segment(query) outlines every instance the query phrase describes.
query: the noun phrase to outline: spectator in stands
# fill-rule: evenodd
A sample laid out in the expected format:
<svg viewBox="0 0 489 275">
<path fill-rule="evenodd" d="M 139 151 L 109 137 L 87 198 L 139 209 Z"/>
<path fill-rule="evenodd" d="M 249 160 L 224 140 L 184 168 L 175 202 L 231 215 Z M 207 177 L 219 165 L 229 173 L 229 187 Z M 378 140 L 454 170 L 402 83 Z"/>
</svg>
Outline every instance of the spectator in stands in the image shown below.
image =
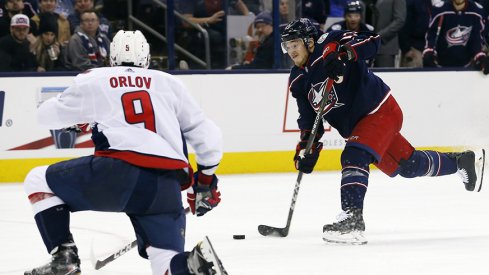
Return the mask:
<svg viewBox="0 0 489 275">
<path fill-rule="evenodd" d="M 301 16 L 309 19 L 314 23 L 320 24 L 318 30 L 324 30 L 324 25 L 330 11 L 330 7 L 329 0 L 304 0 L 300 1 L 299 0 L 299 4 L 298 11 L 300 6 Z"/>
<path fill-rule="evenodd" d="M 338 30 L 348 30 L 357 32 L 362 31 L 375 31 L 372 25 L 362 23 L 362 18 L 363 8 L 359 0 L 351 0 L 346 3 L 344 10 L 344 20 L 336 23 L 330 26 L 327 31 Z"/>
<path fill-rule="evenodd" d="M 72 0 L 58 0 L 57 3 L 57 5 L 55 9 L 55 12 L 59 14 L 64 16 L 64 17 L 68 18 L 69 15 L 74 13 L 74 9 L 73 2 Z"/>
<path fill-rule="evenodd" d="M 30 51 L 30 44 L 27 38 L 30 26 L 28 17 L 23 14 L 16 14 L 11 18 L 10 34 L 0 38 L 0 71 L 35 71 L 37 68 L 35 57 Z"/>
<path fill-rule="evenodd" d="M 31 7 L 30 5 L 25 5 L 23 0 L 6 0 L 4 3 L 4 9 L 0 17 L 0 37 L 10 34 L 10 25 L 12 17 L 17 14 L 26 14 L 29 18 L 35 15 L 35 11 Z"/>
<path fill-rule="evenodd" d="M 293 20 L 293 18 L 290 18 L 289 5 L 289 0 L 280 0 L 279 5 L 279 12 L 280 18 L 279 25 L 281 26 L 281 30 L 288 22 Z"/>
<path fill-rule="evenodd" d="M 485 74 L 489 73 L 489 68 L 486 68 L 486 55 L 482 50 L 483 39 L 482 35 L 485 29 L 486 19 L 485 13 L 481 6 L 471 1 L 465 0 L 448 0 L 440 7 L 434 7 L 432 19 L 430 22 L 426 38 L 426 45 L 423 54 L 423 63 L 424 67 L 464 67 L 475 66 L 475 68 L 483 70 Z"/>
<path fill-rule="evenodd" d="M 76 27 L 81 24 L 81 13 L 88 10 L 94 11 L 94 0 L 75 0 L 74 13 L 70 14 L 68 18 L 70 25 L 70 33 L 74 34 Z M 102 15 L 99 12 L 97 15 L 99 19 L 99 28 L 102 33 L 109 38 L 111 38 L 112 31 L 110 22 Z"/>
<path fill-rule="evenodd" d="M 180 0 L 180 12 L 192 23 L 201 25 L 208 33 L 210 42 L 211 60 L 211 69 L 223 69 L 226 65 L 226 44 L 225 13 L 223 9 L 223 0 Z M 205 51 L 204 38 L 203 34 L 195 29 L 187 23 L 182 22 L 182 29 L 177 32 L 177 37 L 179 44 L 201 59 L 205 61 Z M 234 6 L 239 10 L 242 15 L 248 15 L 249 11 L 242 0 L 236 0 Z M 196 65 L 189 61 L 190 68 L 196 68 Z"/>
<path fill-rule="evenodd" d="M 57 39 L 58 27 L 58 17 L 53 13 L 41 13 L 40 16 L 39 35 L 32 47 L 38 66 L 38 71 L 55 71 L 64 70 L 64 58 L 62 58 L 61 51 L 65 48 L 61 46 Z"/>
<path fill-rule="evenodd" d="M 425 37 L 428 27 L 431 15 L 432 4 L 432 0 L 406 0 L 407 8 L 406 22 L 399 34 L 399 41 L 401 52 L 401 67 L 422 67 L 423 64 L 422 59 L 422 54 L 425 43 Z"/>
<path fill-rule="evenodd" d="M 31 20 L 33 27 L 33 32 L 35 36 L 40 34 L 39 28 L 40 22 L 40 15 L 45 14 L 51 14 L 57 18 L 56 22 L 57 26 L 57 40 L 64 45 L 67 44 L 71 36 L 70 24 L 66 17 L 55 12 L 57 4 L 57 0 L 40 0 L 39 3 L 40 9 L 40 13 L 32 17 Z"/>
<path fill-rule="evenodd" d="M 300 5 L 298 4 L 303 0 L 280 0 L 279 3 L 279 12 L 281 15 L 281 19 L 280 23 L 284 25 L 285 23 L 284 28 L 287 23 L 296 19 L 297 18 L 303 17 L 302 14 L 302 10 Z M 260 0 L 260 11 L 273 11 L 273 0 Z M 283 22 L 282 20 L 282 16 L 285 12 L 288 15 L 287 18 L 283 18 Z M 329 7 L 329 0 L 323 0 L 328 3 L 325 7 Z M 294 9 L 290 9 L 291 6 L 292 8 L 296 7 L 295 12 L 294 11 L 293 13 Z M 287 56 L 286 55 L 287 59 L 291 59 Z M 287 9 L 286 11 L 284 10 Z"/>
<path fill-rule="evenodd" d="M 251 12 L 256 15 L 260 13 L 261 12 L 260 5 L 261 0 L 243 0 L 244 3 L 249 10 Z"/>
<path fill-rule="evenodd" d="M 273 68 L 274 62 L 274 50 L 273 27 L 273 22 L 271 13 L 265 10 L 256 16 L 253 23 L 254 25 L 256 36 L 259 41 L 259 45 L 256 49 L 256 51 L 253 59 L 249 62 L 231 66 L 226 69 L 269 69 Z"/>
<path fill-rule="evenodd" d="M 228 15 L 248 15 L 251 13 L 250 12 L 247 6 L 244 1 L 246 0 L 227 0 L 228 2 L 228 12 L 225 13 Z M 224 5 L 224 2 L 221 0 L 222 1 L 222 5 Z M 215 1 L 216 3 L 220 1 Z"/>
<path fill-rule="evenodd" d="M 374 67 L 395 67 L 395 57 L 399 51 L 399 47 L 398 34 L 404 25 L 406 17 L 406 4 L 405 0 L 386 0 L 382 1 L 370 0 L 365 0 L 366 8 L 366 23 L 371 24 L 374 28 L 381 38 L 381 46 L 375 59 L 374 63 Z"/>
<path fill-rule="evenodd" d="M 67 60 L 65 61 L 68 69 L 72 70 L 83 71 L 91 68 L 102 67 L 108 64 L 109 49 L 110 41 L 105 34 L 99 31 L 99 19 L 97 13 L 93 10 L 87 10 L 82 12 L 80 16 L 81 20 L 80 26 L 76 29 L 69 42 L 67 49 Z"/>
<path fill-rule="evenodd" d="M 489 49 L 489 0 L 476 0 L 476 3 L 478 3 L 481 5 L 482 5 L 486 15 L 487 15 L 486 20 L 486 24 L 484 37 L 486 42 L 486 51 L 488 51 Z"/>
<path fill-rule="evenodd" d="M 483 6 L 484 12 L 485 10 L 486 15 L 489 15 L 489 0 L 475 0 L 475 2 L 476 2 Z"/>
</svg>

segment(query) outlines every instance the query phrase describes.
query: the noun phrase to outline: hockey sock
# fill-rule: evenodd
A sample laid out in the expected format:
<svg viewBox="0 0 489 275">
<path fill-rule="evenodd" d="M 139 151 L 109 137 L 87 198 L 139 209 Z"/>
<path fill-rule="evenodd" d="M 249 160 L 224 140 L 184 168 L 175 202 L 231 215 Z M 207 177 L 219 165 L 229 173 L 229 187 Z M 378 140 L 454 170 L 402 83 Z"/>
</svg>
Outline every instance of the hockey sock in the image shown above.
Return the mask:
<svg viewBox="0 0 489 275">
<path fill-rule="evenodd" d="M 56 247 L 64 243 L 72 241 L 72 236 L 69 228 L 70 218 L 69 211 L 67 205 L 57 205 L 42 211 L 38 213 L 34 217 L 42 238 L 47 249 L 49 253 Z"/>
<path fill-rule="evenodd" d="M 342 171 L 341 188 L 341 199 L 342 209 L 345 210 L 351 208 L 363 209 L 363 202 L 368 187 L 369 165 L 373 161 L 373 157 L 367 152 L 361 149 L 347 145 L 341 156 Z"/>
<path fill-rule="evenodd" d="M 457 164 L 455 158 L 450 158 L 447 154 L 434 151 L 423 151 L 415 150 L 411 156 L 408 160 L 400 160 L 400 169 L 399 174 L 404 177 L 408 178 L 412 178 L 422 176 L 439 176 L 452 174 L 457 171 Z"/>
<path fill-rule="evenodd" d="M 191 275 L 190 271 L 189 270 L 187 261 L 189 253 L 188 252 L 184 252 L 178 254 L 173 257 L 170 263 L 170 267 L 171 273 L 173 275 Z"/>
</svg>

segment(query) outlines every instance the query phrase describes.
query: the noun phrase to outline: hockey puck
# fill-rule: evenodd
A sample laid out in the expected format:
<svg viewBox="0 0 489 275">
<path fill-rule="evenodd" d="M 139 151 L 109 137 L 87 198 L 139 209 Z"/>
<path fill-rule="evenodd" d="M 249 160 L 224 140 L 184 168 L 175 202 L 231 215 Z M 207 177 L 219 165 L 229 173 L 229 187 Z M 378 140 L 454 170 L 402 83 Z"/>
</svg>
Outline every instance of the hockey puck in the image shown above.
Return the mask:
<svg viewBox="0 0 489 275">
<path fill-rule="evenodd" d="M 233 235 L 233 239 L 239 240 L 244 239 L 245 239 L 245 235 Z"/>
</svg>

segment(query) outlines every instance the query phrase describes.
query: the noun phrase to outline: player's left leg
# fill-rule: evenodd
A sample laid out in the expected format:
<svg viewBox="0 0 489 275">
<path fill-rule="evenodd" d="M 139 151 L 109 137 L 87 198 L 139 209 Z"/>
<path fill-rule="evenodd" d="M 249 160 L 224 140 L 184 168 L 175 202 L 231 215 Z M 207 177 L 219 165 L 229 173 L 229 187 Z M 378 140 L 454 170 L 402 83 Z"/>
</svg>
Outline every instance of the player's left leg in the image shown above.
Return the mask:
<svg viewBox="0 0 489 275">
<path fill-rule="evenodd" d="M 127 213 L 131 220 L 136 234 L 139 253 L 141 257 L 150 259 L 153 274 L 164 274 L 181 275 L 200 274 L 204 275 L 211 274 L 225 274 L 221 264 L 207 238 L 195 246 L 193 250 L 189 252 L 184 251 L 186 224 L 186 215 L 182 205 L 181 190 L 181 178 L 175 171 L 141 171 L 140 178 L 146 179 L 135 187 L 136 191 L 123 211 Z M 141 203 L 144 199 L 150 201 L 147 208 L 141 209 Z M 154 187 L 150 187 L 147 183 L 154 183 Z"/>
<path fill-rule="evenodd" d="M 190 275 L 194 274 L 199 275 L 223 275 L 228 274 L 224 269 L 220 260 L 213 248 L 207 236 L 203 241 L 199 242 L 190 252 L 183 252 L 179 253 L 175 251 L 171 250 L 156 248 L 151 246 L 146 249 L 151 264 L 152 270 L 154 275 L 158 275 L 162 274 L 166 275 L 170 274 L 175 275 Z"/>
<path fill-rule="evenodd" d="M 152 270 L 154 275 L 161 274 L 184 275 L 198 274 L 201 275 L 222 275 L 227 274 L 225 271 L 210 242 L 207 238 L 196 245 L 190 252 L 184 251 L 185 233 L 185 214 L 183 210 L 178 213 L 167 213 L 156 215 L 129 215 L 137 236 L 138 250 L 141 257 L 150 259 Z"/>
<path fill-rule="evenodd" d="M 78 251 L 71 234 L 69 226 L 69 220 L 70 214 L 67 206 L 49 187 L 46 180 L 46 171 L 48 166 L 36 167 L 28 173 L 24 183 L 24 187 L 32 206 L 36 223 L 48 252 L 52 255 L 51 261 L 47 264 L 26 272 L 25 274 L 39 275 L 46 274 L 78 274 L 81 272 L 80 267 L 80 260 L 77 253 Z"/>
<path fill-rule="evenodd" d="M 480 191 L 482 184 L 485 159 L 485 151 L 482 149 L 475 151 L 468 151 L 457 153 L 445 153 L 429 150 L 415 150 L 405 138 L 399 133 L 392 141 L 388 149 L 381 162 L 376 164 L 378 168 L 391 177 L 398 175 L 408 178 L 427 176 L 440 176 L 453 174 L 457 172 L 461 177 L 467 191 Z"/>
<path fill-rule="evenodd" d="M 46 247 L 52 258 L 50 263 L 27 272 L 25 274 L 75 274 L 80 273 L 80 262 L 70 229 L 70 212 L 85 210 L 121 211 L 126 204 L 135 185 L 139 169 L 120 160 L 114 159 L 88 156 L 57 163 L 52 165 L 35 168 L 28 174 L 24 182 L 24 188 L 31 202 L 37 226 Z"/>
</svg>

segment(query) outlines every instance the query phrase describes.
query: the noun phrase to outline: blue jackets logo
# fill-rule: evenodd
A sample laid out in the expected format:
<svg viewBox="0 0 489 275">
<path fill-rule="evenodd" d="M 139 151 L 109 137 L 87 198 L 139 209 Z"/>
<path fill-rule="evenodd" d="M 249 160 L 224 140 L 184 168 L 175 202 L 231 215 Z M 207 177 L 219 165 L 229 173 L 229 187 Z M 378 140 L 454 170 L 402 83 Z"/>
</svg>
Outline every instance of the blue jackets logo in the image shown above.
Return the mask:
<svg viewBox="0 0 489 275">
<path fill-rule="evenodd" d="M 345 104 L 337 102 L 338 98 L 334 86 L 328 94 L 324 95 L 325 89 L 326 81 L 320 82 L 313 85 L 309 91 L 308 95 L 308 99 L 311 105 L 316 112 L 318 112 L 320 107 L 322 98 L 326 96 L 328 97 L 327 102 L 325 106 L 324 113 L 325 114 L 333 108 L 335 108 L 343 106 Z"/>
<path fill-rule="evenodd" d="M 471 34 L 472 28 L 472 26 L 468 27 L 459 25 L 459 26 L 453 28 L 447 31 L 446 38 L 447 44 L 448 42 L 448 47 L 455 46 L 466 46 L 469 40 Z"/>
</svg>

